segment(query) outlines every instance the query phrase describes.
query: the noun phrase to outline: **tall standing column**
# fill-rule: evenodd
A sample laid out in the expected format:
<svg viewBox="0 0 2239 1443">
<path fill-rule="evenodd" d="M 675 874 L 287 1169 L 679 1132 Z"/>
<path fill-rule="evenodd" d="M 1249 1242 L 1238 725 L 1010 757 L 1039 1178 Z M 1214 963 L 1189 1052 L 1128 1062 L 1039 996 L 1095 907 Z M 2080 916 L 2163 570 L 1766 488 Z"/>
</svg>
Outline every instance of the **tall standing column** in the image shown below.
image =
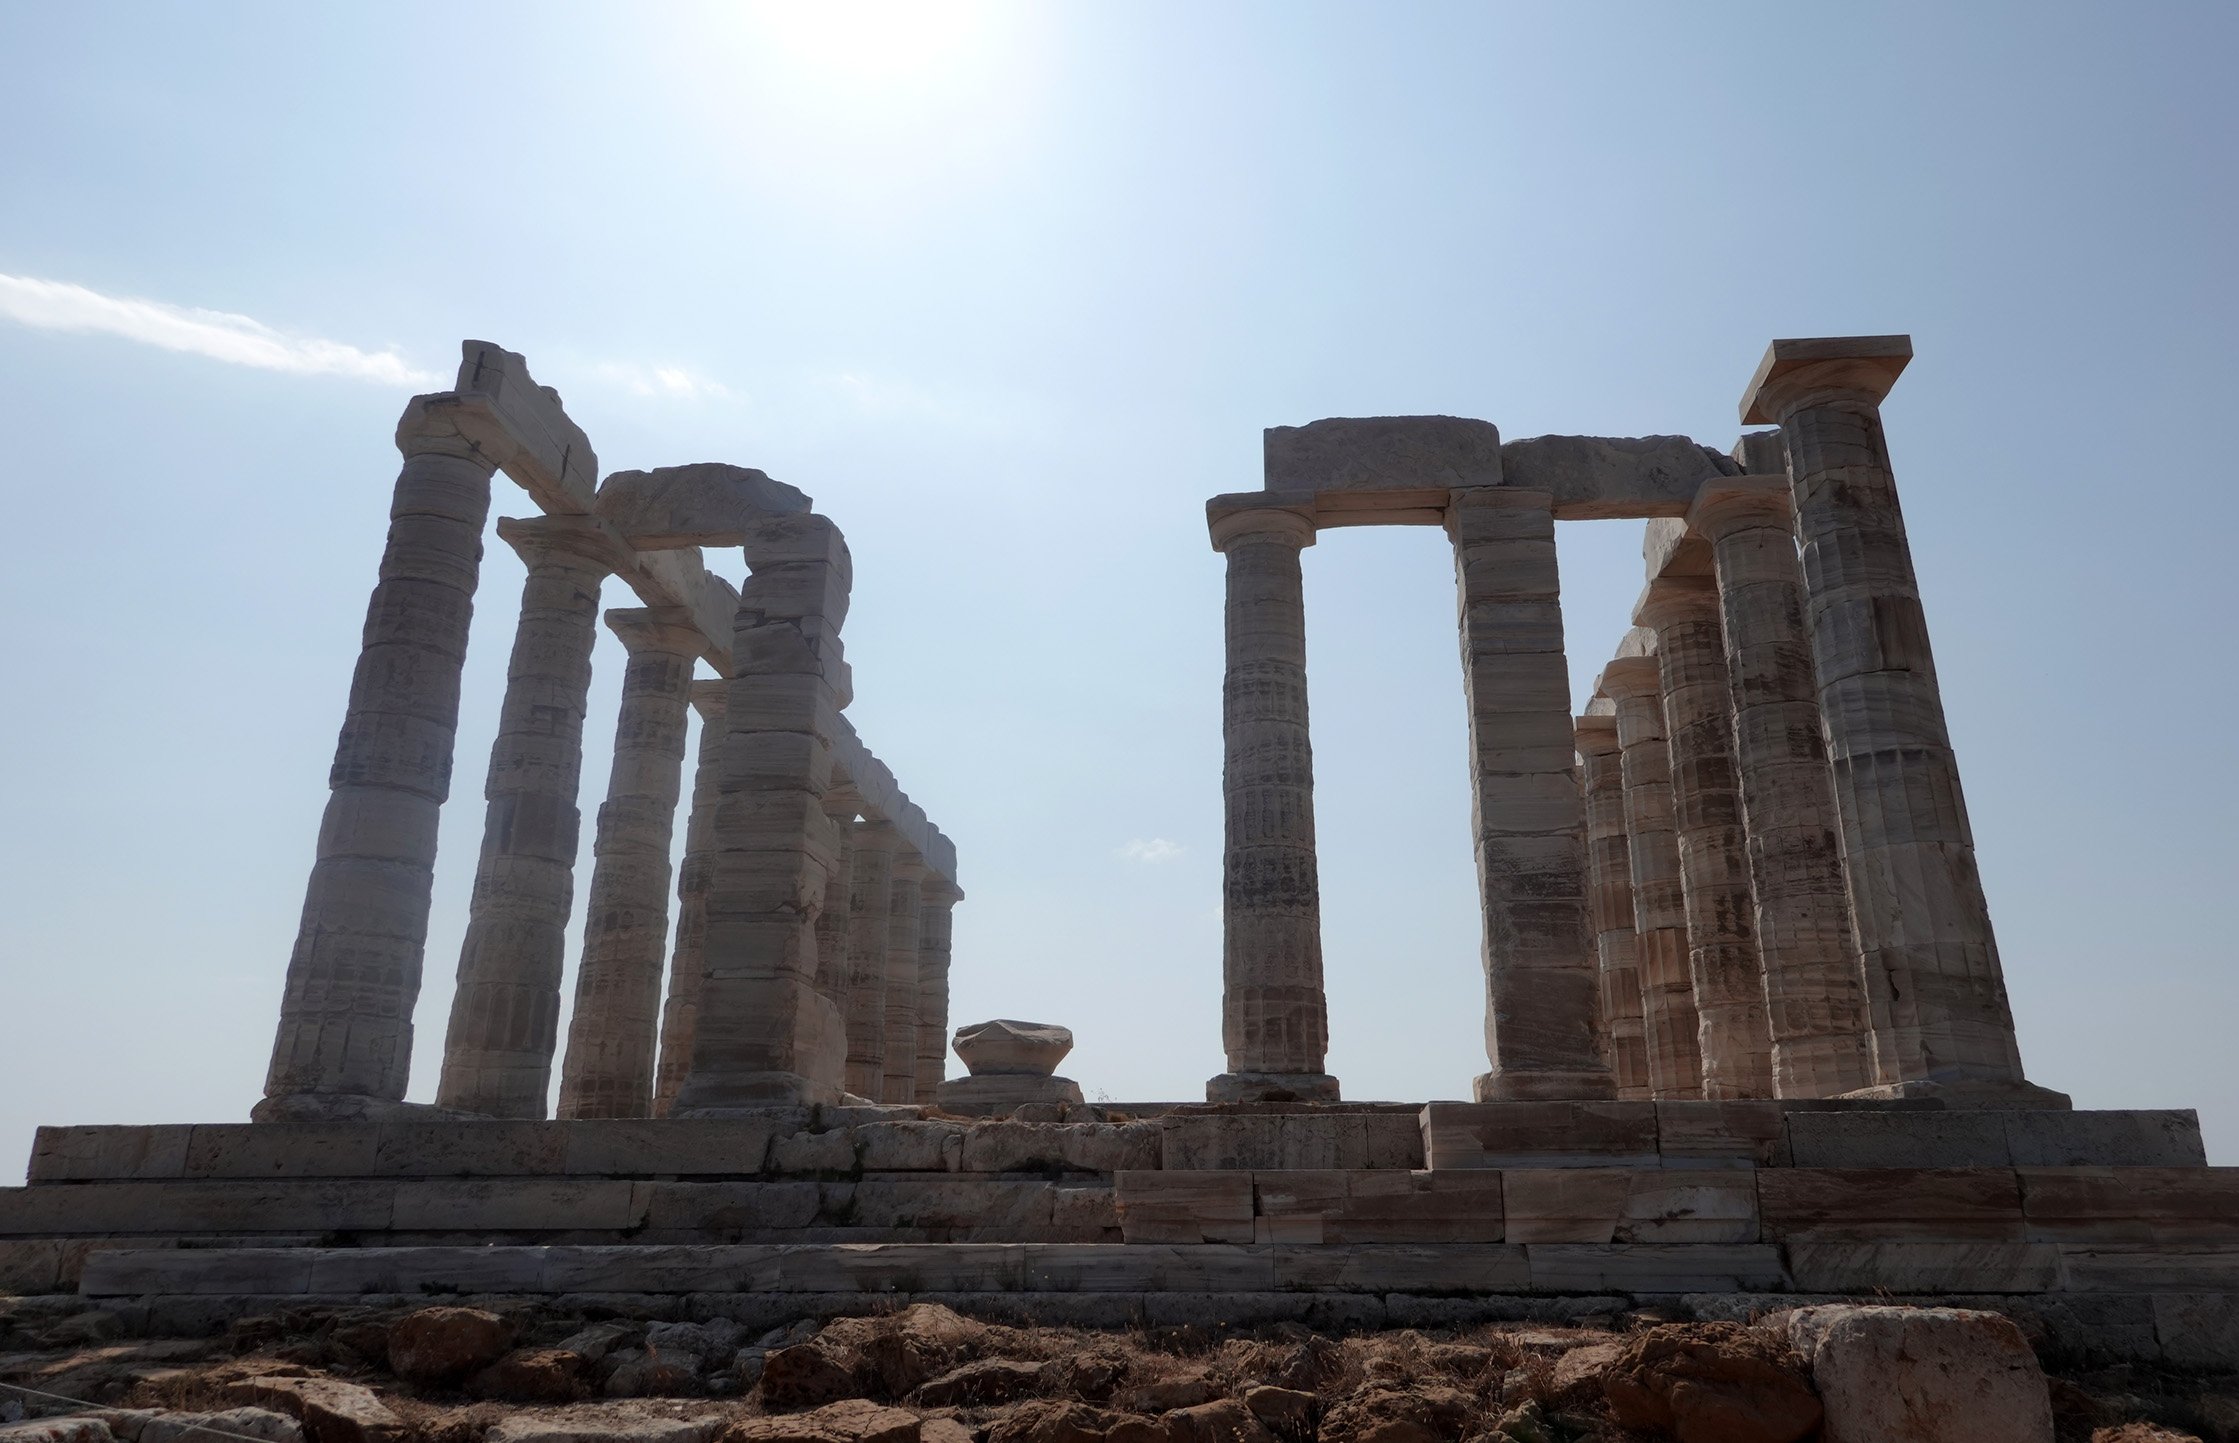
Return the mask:
<svg viewBox="0 0 2239 1443">
<path fill-rule="evenodd" d="M 1738 778 L 1733 751 L 1731 697 L 1716 589 L 1708 579 L 1663 577 L 1653 582 L 1634 615 L 1635 622 L 1656 631 L 1689 941 L 1689 964 L 1700 1028 L 1704 1097 L 1711 1100 L 1772 1097 L 1771 1047 Z"/>
<path fill-rule="evenodd" d="M 1576 747 L 1583 768 L 1587 813 L 1588 856 L 1603 1022 L 1619 1100 L 1645 1100 L 1653 1097 L 1644 1035 L 1643 1006 L 1620 744 L 1614 715 L 1579 717 L 1576 723 Z"/>
<path fill-rule="evenodd" d="M 719 799 L 721 755 L 726 733 L 727 681 L 694 681 L 688 697 L 701 722 L 690 811 L 687 818 L 685 854 L 678 872 L 678 913 L 667 992 L 663 1005 L 653 1115 L 667 1117 L 689 1068 L 704 961 L 707 926 L 707 890 L 712 858 L 715 808 Z"/>
<path fill-rule="evenodd" d="M 1249 511 L 1221 518 L 1212 525 L 1213 546 L 1227 557 L 1226 670 L 1224 689 L 1223 1034 L 1227 1071 L 1207 1083 L 1212 1101 L 1337 1100 L 1338 1082 L 1325 1072 L 1328 1030 L 1323 975 L 1306 678 L 1301 550 L 1316 539 L 1312 523 L 1291 511 Z"/>
<path fill-rule="evenodd" d="M 1454 542 L 1473 783 L 1475 843 L 1484 927 L 1482 955 L 1487 993 L 1485 1038 L 1490 1070 L 1475 1081 L 1478 1101 L 1611 1098 L 1616 1084 L 1598 1039 L 1599 970 L 1589 929 L 1584 800 L 1577 771 L 1550 493 L 1477 487 L 1452 492 L 1445 528 Z"/>
<path fill-rule="evenodd" d="M 862 800 L 852 785 L 837 786 L 824 797 L 824 811 L 838 835 L 834 866 L 827 882 L 817 925 L 817 988 L 845 1018 L 848 1008 L 849 972 L 848 941 L 851 927 L 852 879 L 856 820 L 862 813 Z"/>
<path fill-rule="evenodd" d="M 965 895 L 951 879 L 931 875 L 922 887 L 917 1032 L 916 1099 L 929 1103 L 945 1078 L 949 1041 L 949 977 L 952 959 L 953 908 Z"/>
<path fill-rule="evenodd" d="M 406 1090 L 429 910 L 440 808 L 449 793 L 460 688 L 495 463 L 454 431 L 440 406 L 418 397 L 407 406 L 396 436 L 404 461 L 394 488 L 387 540 L 363 629 L 361 650 L 329 779 L 330 791 L 286 982 L 264 1099 L 252 1113 L 259 1121 L 350 1119 L 398 1105 Z"/>
<path fill-rule="evenodd" d="M 880 1099 L 885 1087 L 885 1016 L 888 937 L 893 894 L 893 868 L 900 845 L 899 835 L 889 822 L 866 818 L 853 827 L 853 855 L 850 878 L 850 925 L 847 940 L 848 975 L 846 1089 L 850 1095 L 873 1101 Z"/>
<path fill-rule="evenodd" d="M 916 1101 L 916 1074 L 920 945 L 922 938 L 922 888 L 928 872 L 920 858 L 906 848 L 897 854 L 892 865 L 885 986 L 883 1064 L 880 1101 L 902 1105 Z"/>
<path fill-rule="evenodd" d="M 1652 1095 L 1659 1100 L 1699 1099 L 1703 1096 L 1699 1022 L 1689 966 L 1686 909 L 1673 807 L 1670 762 L 1659 665 L 1653 655 L 1615 659 L 1605 667 L 1598 686 L 1616 705 L 1646 1049 Z"/>
<path fill-rule="evenodd" d="M 583 946 L 557 1113 L 567 1119 L 648 1117 L 652 1109 L 676 808 L 679 797 L 694 665 L 707 644 L 683 607 L 609 610 L 606 620 L 625 646 L 627 655 L 608 793 L 598 815 Z"/>
<path fill-rule="evenodd" d="M 1845 841 L 1845 866 L 1868 977 L 1879 973 L 1887 989 L 1896 1094 L 2065 1107 L 2065 1096 L 2027 1083 L 1946 722 L 1919 592 L 1878 408 L 1912 353 L 1909 337 L 1895 336 L 1774 341 L 1741 403 L 1745 424 L 1776 422 L 1786 443 L 1822 714 Z"/>
<path fill-rule="evenodd" d="M 1781 1097 L 1828 1098 L 1876 1083 L 1874 1036 L 1842 867 L 1840 833 L 1803 610 L 1802 575 L 1793 537 L 1789 484 L 1784 474 L 1721 478 L 1700 492 L 1688 519 L 1712 543 L 1734 703 L 1734 733 L 1772 1045 L 1774 1093 Z"/>
<path fill-rule="evenodd" d="M 528 571 L 486 790 L 486 825 L 450 1018 L 437 1102 L 446 1109 L 492 1117 L 533 1119 L 546 1116 L 580 823 L 578 805 L 584 720 L 601 583 L 615 561 L 598 526 L 583 518 L 550 516 L 498 522 L 498 533 L 522 555 Z"/>
</svg>

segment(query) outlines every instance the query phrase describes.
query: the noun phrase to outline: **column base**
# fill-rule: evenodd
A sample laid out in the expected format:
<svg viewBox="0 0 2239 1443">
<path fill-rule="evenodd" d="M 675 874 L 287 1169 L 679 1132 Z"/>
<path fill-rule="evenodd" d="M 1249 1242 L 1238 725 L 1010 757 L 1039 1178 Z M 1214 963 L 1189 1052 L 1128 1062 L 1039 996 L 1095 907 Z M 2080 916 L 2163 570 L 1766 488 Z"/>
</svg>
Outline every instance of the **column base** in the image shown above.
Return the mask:
<svg viewBox="0 0 2239 1443">
<path fill-rule="evenodd" d="M 1210 1079 L 1206 1087 L 1207 1101 L 1217 1103 L 1244 1102 L 1333 1102 L 1341 1100 L 1338 1079 L 1325 1073 L 1228 1072 Z"/>
<path fill-rule="evenodd" d="M 1564 1072 L 1488 1072 L 1473 1079 L 1473 1098 L 1478 1102 L 1533 1101 L 1584 1101 L 1615 1100 L 1617 1091 L 1613 1075 L 1607 1070 Z"/>
<path fill-rule="evenodd" d="M 711 1118 L 767 1112 L 774 1107 L 836 1105 L 858 1101 L 840 1087 L 788 1072 L 734 1073 L 717 1079 L 687 1078 L 668 1116 L 679 1118 Z"/>
<path fill-rule="evenodd" d="M 428 1104 L 344 1093 L 293 1093 L 263 1098 L 251 1108 L 252 1123 L 304 1123 L 375 1122 L 393 1119 L 444 1120 L 471 1116 Z"/>
<path fill-rule="evenodd" d="M 1863 1088 L 1839 1095 L 1842 1099 L 1873 1100 L 1940 1100 L 1948 1109 L 2025 1110 L 2072 1110 L 2071 1096 L 2022 1080 L 1991 1080 L 1957 1077 L 1931 1077 Z"/>
<path fill-rule="evenodd" d="M 1042 1104 L 1083 1105 L 1084 1097 L 1078 1084 L 1070 1079 L 1046 1074 L 978 1074 L 944 1081 L 934 1090 L 931 1102 L 945 1112 L 986 1116 L 1005 1114 L 1022 1105 Z"/>
</svg>

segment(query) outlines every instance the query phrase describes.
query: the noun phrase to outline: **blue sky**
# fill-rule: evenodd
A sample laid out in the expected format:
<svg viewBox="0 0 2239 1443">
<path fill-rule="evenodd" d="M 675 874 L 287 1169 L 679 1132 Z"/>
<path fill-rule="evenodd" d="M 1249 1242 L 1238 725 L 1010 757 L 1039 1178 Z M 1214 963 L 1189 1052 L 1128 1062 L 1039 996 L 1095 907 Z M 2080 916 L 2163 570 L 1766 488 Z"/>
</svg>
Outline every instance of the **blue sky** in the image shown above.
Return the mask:
<svg viewBox="0 0 2239 1443">
<path fill-rule="evenodd" d="M 1699 5 L 183 6 L 0 6 L 0 469 L 15 539 L 0 577 L 9 701 L 0 718 L 0 1167 L 25 1154 L 35 1123 L 241 1119 L 258 1091 L 397 455 L 388 438 L 407 395 L 442 385 L 468 335 L 522 350 L 589 432 L 607 470 L 717 459 L 760 467 L 814 495 L 854 548 L 855 725 L 961 849 L 954 1020 L 1009 1015 L 1072 1025 L 1071 1077 L 1113 1098 L 1193 1097 L 1218 1070 L 1220 562 L 1204 540 L 1203 498 L 1258 486 L 1260 428 L 1334 415 L 1441 412 L 1490 418 L 1508 435 L 1681 433 L 1730 445 L 1741 387 L 1771 336 L 1910 331 L 1919 355 L 1884 411 L 2029 1071 L 2088 1106 L 2198 1106 L 2217 1161 L 2239 1163 L 2234 831 L 2231 416 L 2236 10 L 2222 5 Z M 1334 1071 L 1351 1097 L 1461 1097 L 1484 1061 L 1451 564 L 1434 530 L 1333 533 L 1305 558 Z M 520 568 L 491 538 L 443 844 L 412 1095 L 433 1091 Z M 1640 582 L 1638 522 L 1563 527 L 1566 621 L 1580 694 L 1618 639 Z M 585 810 L 602 794 L 620 667 L 610 637 L 595 658 Z"/>
</svg>

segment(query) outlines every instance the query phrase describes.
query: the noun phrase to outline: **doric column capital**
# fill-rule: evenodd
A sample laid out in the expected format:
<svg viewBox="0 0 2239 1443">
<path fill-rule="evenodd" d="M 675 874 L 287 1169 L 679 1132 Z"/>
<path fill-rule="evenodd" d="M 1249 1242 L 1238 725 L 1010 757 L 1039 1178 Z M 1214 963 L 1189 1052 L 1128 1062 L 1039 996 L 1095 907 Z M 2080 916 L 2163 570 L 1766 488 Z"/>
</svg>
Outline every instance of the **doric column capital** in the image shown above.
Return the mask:
<svg viewBox="0 0 2239 1443">
<path fill-rule="evenodd" d="M 899 831 L 889 822 L 873 817 L 865 816 L 855 824 L 852 832 L 857 852 L 897 853 L 902 847 Z"/>
<path fill-rule="evenodd" d="M 394 436 L 399 451 L 407 458 L 423 455 L 441 455 L 474 462 L 486 472 L 494 472 L 498 464 L 497 458 L 485 453 L 457 425 L 457 397 L 446 392 L 411 397 L 400 417 Z"/>
<path fill-rule="evenodd" d="M 1793 510 L 1790 481 L 1785 474 L 1761 474 L 1718 478 L 1703 485 L 1687 515 L 1688 526 L 1714 542 L 1741 531 L 1766 528 L 1786 531 L 1792 528 Z"/>
<path fill-rule="evenodd" d="M 704 722 L 711 724 L 720 722 L 727 714 L 729 682 L 721 679 L 695 681 L 691 686 L 689 700 Z"/>
<path fill-rule="evenodd" d="M 892 865 L 891 877 L 895 883 L 921 883 L 931 874 L 921 855 L 904 843 L 897 848 Z"/>
<path fill-rule="evenodd" d="M 1268 508 L 1235 511 L 1210 517 L 1209 524 L 1213 549 L 1225 553 L 1234 545 L 1246 543 L 1273 543 L 1302 549 L 1315 543 L 1316 527 L 1307 516 L 1295 510 Z"/>
<path fill-rule="evenodd" d="M 1616 718 L 1612 716 L 1587 715 L 1575 719 L 1575 742 L 1578 753 L 1584 756 L 1615 755 L 1620 749 Z"/>
<path fill-rule="evenodd" d="M 1660 696 L 1662 687 L 1660 664 L 1654 655 L 1617 658 L 1606 664 L 1598 681 L 1597 690 L 1613 699 Z"/>
<path fill-rule="evenodd" d="M 1703 620 L 1718 621 L 1719 601 L 1714 581 L 1706 577 L 1667 577 L 1658 578 L 1644 590 L 1633 612 L 1634 624 L 1662 632 L 1666 627 Z"/>
<path fill-rule="evenodd" d="M 825 815 L 844 826 L 849 826 L 859 817 L 863 815 L 864 805 L 861 793 L 850 783 L 840 783 L 832 787 L 823 794 L 820 802 Z"/>
<path fill-rule="evenodd" d="M 934 874 L 928 874 L 922 888 L 923 901 L 928 905 L 952 906 L 964 899 L 965 893 L 953 880 Z"/>
<path fill-rule="evenodd" d="M 696 659 L 707 649 L 707 640 L 694 623 L 690 611 L 681 607 L 610 608 L 604 615 L 605 622 L 632 655 L 651 653 Z"/>
<path fill-rule="evenodd" d="M 517 551 L 531 571 L 551 567 L 592 571 L 602 576 L 616 571 L 630 560 L 628 548 L 616 539 L 610 529 L 588 517 L 550 515 L 531 518 L 499 518 L 497 534 Z"/>
<path fill-rule="evenodd" d="M 1805 405 L 1844 402 L 1879 406 L 1913 354 L 1909 335 L 1783 339 L 1773 341 L 1745 391 L 1740 408 L 1743 425 L 1778 424 Z"/>
</svg>

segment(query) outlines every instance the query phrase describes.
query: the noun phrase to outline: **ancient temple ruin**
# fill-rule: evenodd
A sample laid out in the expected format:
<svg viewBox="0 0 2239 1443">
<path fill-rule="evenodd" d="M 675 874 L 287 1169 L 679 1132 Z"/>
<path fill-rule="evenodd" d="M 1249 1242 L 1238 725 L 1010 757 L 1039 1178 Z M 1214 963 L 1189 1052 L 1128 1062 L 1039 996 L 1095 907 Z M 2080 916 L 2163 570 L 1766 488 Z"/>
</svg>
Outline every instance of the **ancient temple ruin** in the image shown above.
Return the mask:
<svg viewBox="0 0 2239 1443">
<path fill-rule="evenodd" d="M 974 1077 L 944 1079 L 954 850 L 851 731 L 841 645 L 850 569 L 840 532 L 798 492 L 742 467 L 691 466 L 597 478 L 588 442 L 513 354 L 471 342 L 457 388 L 407 407 L 392 527 L 348 708 L 266 1094 L 251 1123 L 42 1128 L 25 1188 L 0 1189 L 0 1291 L 76 1291 L 157 1328 L 208 1329 L 245 1313 L 313 1303 L 403 1307 L 428 1295 L 586 1296 L 608 1314 L 782 1322 L 920 1298 L 1003 1319 L 1091 1324 L 1305 1322 L 1358 1328 L 1619 1314 L 1745 1318 L 1795 1295 L 1935 1298 L 2010 1313 L 2061 1349 L 2189 1367 L 2239 1357 L 2239 1168 L 2209 1168 L 2191 1110 L 2079 1111 L 2023 1074 L 1877 409 L 1911 353 L 1902 336 L 1776 341 L 1744 394 L 1745 436 L 1729 453 L 1681 437 L 1501 439 L 1492 423 L 1435 416 L 1326 421 L 1268 432 L 1264 489 L 1211 502 L 1212 540 L 1228 566 L 1223 1071 L 1199 1100 L 1089 1103 L 1056 1069 L 1067 1029 L 999 1019 L 959 1034 Z M 1324 526 L 1440 524 L 1454 541 L 1486 982 L 1486 1072 L 1455 1101 L 1352 1101 L 1327 1072 L 1299 553 Z M 499 525 L 530 566 L 486 796 L 489 814 L 435 1106 L 402 1102 L 479 539 L 497 470 L 523 484 L 544 514 Z M 631 653 L 612 780 L 600 817 L 558 1119 L 545 1120 L 573 882 L 586 670 L 602 578 L 616 575 L 645 605 L 607 616 Z M 1582 717 L 1573 715 L 1552 528 L 1559 519 L 1646 518 L 1646 590 Z M 671 956 L 662 956 L 688 705 L 705 716 Z M 736 589 L 702 565 L 700 547 L 740 547 L 748 570 Z"/>
</svg>

